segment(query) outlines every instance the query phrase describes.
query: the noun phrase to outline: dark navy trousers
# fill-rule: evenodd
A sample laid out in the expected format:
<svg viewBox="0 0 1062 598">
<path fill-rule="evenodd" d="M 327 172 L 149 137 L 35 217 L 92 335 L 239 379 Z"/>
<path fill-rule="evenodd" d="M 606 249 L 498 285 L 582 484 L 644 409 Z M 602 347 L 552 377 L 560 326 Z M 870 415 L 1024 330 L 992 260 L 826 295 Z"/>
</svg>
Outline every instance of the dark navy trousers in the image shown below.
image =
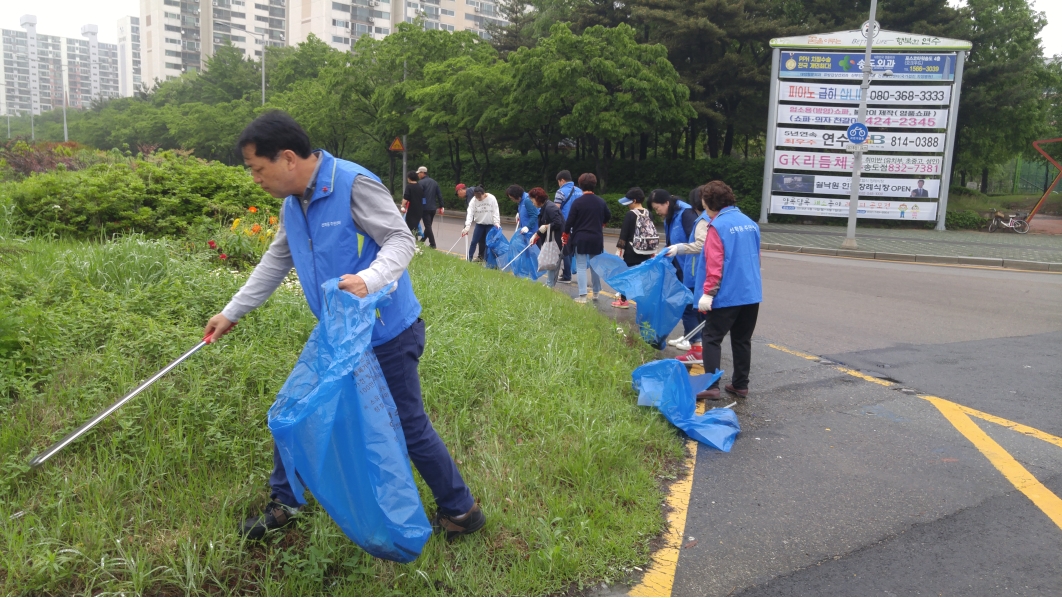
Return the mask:
<svg viewBox="0 0 1062 598">
<path fill-rule="evenodd" d="M 373 348 L 398 411 L 411 461 L 432 491 L 440 512 L 446 515 L 461 515 L 472 509 L 474 500 L 445 445 L 434 429 L 424 409 L 419 378 L 418 367 L 425 343 L 425 323 L 419 319 L 391 341 Z M 291 506 L 298 506 L 278 451 L 274 444 L 274 470 L 270 478 L 273 500 Z"/>
</svg>

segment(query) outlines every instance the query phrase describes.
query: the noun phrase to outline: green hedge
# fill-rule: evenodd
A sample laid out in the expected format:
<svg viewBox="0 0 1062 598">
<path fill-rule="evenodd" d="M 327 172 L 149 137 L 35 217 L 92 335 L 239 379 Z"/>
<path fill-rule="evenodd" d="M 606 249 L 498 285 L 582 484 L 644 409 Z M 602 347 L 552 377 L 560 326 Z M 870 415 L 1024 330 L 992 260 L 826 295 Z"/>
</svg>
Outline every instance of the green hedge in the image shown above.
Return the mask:
<svg viewBox="0 0 1062 598">
<path fill-rule="evenodd" d="M 171 152 L 163 152 L 150 157 L 109 164 L 100 164 L 75 172 L 62 168 L 46 173 L 34 174 L 23 180 L 6 184 L 6 192 L 16 208 L 15 228 L 24 233 L 49 234 L 82 239 L 131 232 L 141 232 L 150 236 L 183 235 L 196 224 L 218 220 L 227 222 L 245 213 L 248 207 L 255 206 L 277 212 L 280 202 L 260 189 L 243 168 L 227 166 Z"/>
</svg>

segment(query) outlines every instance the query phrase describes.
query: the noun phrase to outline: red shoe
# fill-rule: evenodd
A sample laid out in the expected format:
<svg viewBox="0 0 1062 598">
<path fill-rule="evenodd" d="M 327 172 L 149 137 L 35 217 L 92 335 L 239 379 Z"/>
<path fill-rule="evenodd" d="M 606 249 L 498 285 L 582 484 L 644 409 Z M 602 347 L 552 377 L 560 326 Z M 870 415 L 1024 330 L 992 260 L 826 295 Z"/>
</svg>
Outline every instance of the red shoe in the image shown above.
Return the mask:
<svg viewBox="0 0 1062 598">
<path fill-rule="evenodd" d="M 618 300 L 611 303 L 612 307 L 620 309 L 629 309 L 629 302 L 624 300 Z"/>
<path fill-rule="evenodd" d="M 722 396 L 718 387 L 713 387 L 700 392 L 696 394 L 696 400 L 717 400 Z"/>
<path fill-rule="evenodd" d="M 688 366 L 702 364 L 703 360 L 702 351 L 702 347 L 698 346 L 692 346 L 688 352 L 682 355 L 677 358 L 680 362 Z"/>
<path fill-rule="evenodd" d="M 732 384 L 727 384 L 725 387 L 726 392 L 736 395 L 743 398 L 747 397 L 748 393 L 748 389 L 739 389 L 735 388 Z"/>
</svg>

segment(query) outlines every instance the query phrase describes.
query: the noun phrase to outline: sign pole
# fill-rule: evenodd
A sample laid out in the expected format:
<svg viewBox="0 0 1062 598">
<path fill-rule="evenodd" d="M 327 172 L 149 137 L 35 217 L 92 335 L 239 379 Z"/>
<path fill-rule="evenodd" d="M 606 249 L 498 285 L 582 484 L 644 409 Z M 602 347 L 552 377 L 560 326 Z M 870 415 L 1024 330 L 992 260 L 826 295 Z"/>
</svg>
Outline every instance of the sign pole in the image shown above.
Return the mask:
<svg viewBox="0 0 1062 598">
<path fill-rule="evenodd" d="M 937 223 L 934 230 L 941 231 L 946 230 L 946 214 L 949 195 L 954 149 L 955 135 L 959 105 L 965 56 L 966 51 L 959 51 L 956 56 L 955 73 L 955 80 L 952 87 L 953 91 L 949 108 L 947 128 L 951 142 L 946 144 L 942 167 L 937 216 Z"/>
<path fill-rule="evenodd" d="M 760 224 L 767 224 L 771 197 L 775 148 L 775 140 L 771 139 L 777 127 L 777 115 L 778 109 L 780 49 L 773 49 L 771 76 L 768 123 L 765 151 L 764 181 L 761 199 L 761 208 L 759 220 Z"/>
<path fill-rule="evenodd" d="M 857 124 L 865 125 L 867 108 L 868 93 L 872 71 L 872 47 L 875 34 L 877 0 L 871 0 L 870 14 L 866 34 L 866 46 L 861 86 L 860 102 L 856 117 Z M 863 151 L 862 147 L 858 147 L 855 151 L 852 174 L 849 212 L 846 237 L 841 248 L 855 250 L 858 246 L 855 237 L 858 212 L 860 177 L 862 166 Z"/>
</svg>

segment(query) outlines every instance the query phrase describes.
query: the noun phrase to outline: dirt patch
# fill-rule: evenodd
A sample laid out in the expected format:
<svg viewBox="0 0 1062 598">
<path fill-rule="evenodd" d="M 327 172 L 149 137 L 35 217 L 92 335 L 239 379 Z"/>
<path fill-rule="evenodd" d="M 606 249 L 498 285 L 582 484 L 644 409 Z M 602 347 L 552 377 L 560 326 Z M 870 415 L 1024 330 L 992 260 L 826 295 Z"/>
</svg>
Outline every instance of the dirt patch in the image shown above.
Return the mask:
<svg viewBox="0 0 1062 598">
<path fill-rule="evenodd" d="M 1040 214 L 1036 214 L 1030 222 L 1030 233 L 1056 235 L 1062 235 L 1062 216 L 1057 216 Z"/>
</svg>

